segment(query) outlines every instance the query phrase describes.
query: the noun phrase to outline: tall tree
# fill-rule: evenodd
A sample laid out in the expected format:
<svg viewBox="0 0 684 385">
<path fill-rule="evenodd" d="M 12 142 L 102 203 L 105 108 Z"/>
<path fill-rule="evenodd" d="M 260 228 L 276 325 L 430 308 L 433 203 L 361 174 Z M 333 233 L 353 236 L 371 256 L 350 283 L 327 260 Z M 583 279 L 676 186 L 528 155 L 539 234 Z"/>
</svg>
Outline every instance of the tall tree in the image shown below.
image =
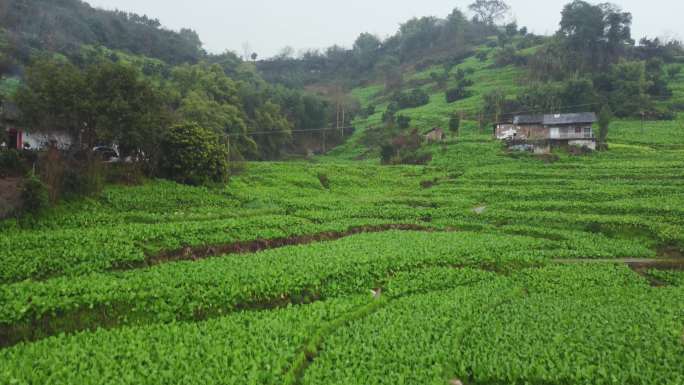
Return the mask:
<svg viewBox="0 0 684 385">
<path fill-rule="evenodd" d="M 474 13 L 477 20 L 488 25 L 494 25 L 508 14 L 510 10 L 510 6 L 502 0 L 477 0 L 468 7 Z"/>
<path fill-rule="evenodd" d="M 631 37 L 631 27 L 632 17 L 630 13 L 621 11 L 620 7 L 608 3 L 593 5 L 581 0 L 576 0 L 564 7 L 558 35 L 562 38 L 566 48 L 567 59 L 576 70 L 592 71 L 598 69 L 604 69 L 611 64 L 616 62 L 624 51 L 626 47 L 635 44 Z"/>
<path fill-rule="evenodd" d="M 601 110 L 598 118 L 599 132 L 599 148 L 602 149 L 606 147 L 607 139 L 610 125 L 613 118 L 613 114 L 609 106 L 604 105 Z"/>
<path fill-rule="evenodd" d="M 360 69 L 365 70 L 371 69 L 377 58 L 378 52 L 382 44 L 381 40 L 375 35 L 368 33 L 362 33 L 356 40 L 353 47 L 353 52 L 360 68 Z"/>
<path fill-rule="evenodd" d="M 84 149 L 90 148 L 99 142 L 117 142 L 125 156 L 139 150 L 149 155 L 155 152 L 152 146 L 158 142 L 160 132 L 168 122 L 168 115 L 161 92 L 147 80 L 143 80 L 139 72 L 125 64 L 105 62 L 89 66 L 84 72 L 67 62 L 60 62 L 49 59 L 41 59 L 28 68 L 25 83 L 18 93 L 17 100 L 28 128 L 39 131 L 60 131 L 70 133 L 73 138 L 78 139 Z"/>
</svg>

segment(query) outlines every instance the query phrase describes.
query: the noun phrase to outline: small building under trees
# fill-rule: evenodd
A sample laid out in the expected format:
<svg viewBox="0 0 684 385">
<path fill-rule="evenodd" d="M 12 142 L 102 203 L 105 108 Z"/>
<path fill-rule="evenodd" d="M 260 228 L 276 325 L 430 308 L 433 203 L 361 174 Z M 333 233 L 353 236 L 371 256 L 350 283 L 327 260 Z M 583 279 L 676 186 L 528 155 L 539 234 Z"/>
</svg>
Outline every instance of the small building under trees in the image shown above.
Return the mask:
<svg viewBox="0 0 684 385">
<path fill-rule="evenodd" d="M 495 135 L 497 139 L 505 141 L 509 148 L 513 149 L 530 151 L 541 154 L 550 152 L 552 148 L 574 146 L 596 150 L 596 139 L 594 135 L 593 126 L 597 121 L 597 117 L 594 112 L 587 113 L 552 114 L 542 115 L 525 115 L 515 116 L 512 122 L 501 123 L 495 124 Z"/>
<path fill-rule="evenodd" d="M 441 128 L 434 128 L 429 131 L 423 134 L 424 140 L 429 143 L 443 142 L 445 135 L 445 131 Z"/>
<path fill-rule="evenodd" d="M 20 111 L 14 103 L 8 102 L 4 102 L 0 109 L 0 127 L 5 133 L 3 141 L 7 148 L 20 150 L 24 149 L 31 150 L 41 150 L 52 144 L 61 149 L 68 149 L 73 143 L 72 137 L 65 132 L 52 131 L 48 133 L 44 132 L 31 131 L 29 132 L 22 128 L 20 121 Z"/>
</svg>

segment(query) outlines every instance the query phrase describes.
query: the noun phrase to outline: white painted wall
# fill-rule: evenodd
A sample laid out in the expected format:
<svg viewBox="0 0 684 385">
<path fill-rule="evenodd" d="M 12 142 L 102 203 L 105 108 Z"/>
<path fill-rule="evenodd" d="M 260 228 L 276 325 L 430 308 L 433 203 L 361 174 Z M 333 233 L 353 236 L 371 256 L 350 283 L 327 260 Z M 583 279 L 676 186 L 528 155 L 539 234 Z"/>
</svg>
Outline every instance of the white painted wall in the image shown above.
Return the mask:
<svg viewBox="0 0 684 385">
<path fill-rule="evenodd" d="M 59 149 L 66 150 L 74 143 L 72 139 L 67 133 L 52 133 L 48 134 L 35 132 L 23 132 L 23 138 L 24 148 L 28 144 L 30 150 L 40 150 L 46 148 L 50 142 L 54 141 Z"/>
</svg>

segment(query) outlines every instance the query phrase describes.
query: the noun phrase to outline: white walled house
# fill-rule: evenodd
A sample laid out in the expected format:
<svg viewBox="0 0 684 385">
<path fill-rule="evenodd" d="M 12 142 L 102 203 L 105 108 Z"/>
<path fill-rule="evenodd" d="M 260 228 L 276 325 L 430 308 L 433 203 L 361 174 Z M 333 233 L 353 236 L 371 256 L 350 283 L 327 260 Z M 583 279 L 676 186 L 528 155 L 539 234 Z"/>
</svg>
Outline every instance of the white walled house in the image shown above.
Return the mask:
<svg viewBox="0 0 684 385">
<path fill-rule="evenodd" d="M 36 151 L 45 149 L 51 144 L 62 150 L 67 150 L 73 145 L 74 141 L 70 134 L 64 132 L 54 131 L 50 132 L 28 131 L 21 128 L 19 121 L 19 112 L 15 104 L 5 102 L 2 106 L 0 113 L 0 126 L 6 133 L 6 141 L 3 147 L 21 150 L 23 149 Z"/>
<path fill-rule="evenodd" d="M 596 140 L 593 130 L 593 124 L 598 121 L 595 113 L 572 113 L 568 114 L 526 115 L 515 116 L 512 123 L 500 123 L 495 126 L 495 135 L 497 139 L 506 141 L 512 149 L 519 147 L 531 150 L 536 153 L 549 153 L 553 147 L 575 146 L 587 148 L 592 150 L 596 150 Z"/>
</svg>

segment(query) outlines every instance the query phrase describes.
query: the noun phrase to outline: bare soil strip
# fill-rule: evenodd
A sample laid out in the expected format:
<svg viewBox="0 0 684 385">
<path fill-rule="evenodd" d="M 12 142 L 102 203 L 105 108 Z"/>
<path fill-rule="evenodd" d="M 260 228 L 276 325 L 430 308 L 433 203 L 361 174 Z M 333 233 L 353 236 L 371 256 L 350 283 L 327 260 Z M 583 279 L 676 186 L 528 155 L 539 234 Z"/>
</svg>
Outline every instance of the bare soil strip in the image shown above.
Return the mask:
<svg viewBox="0 0 684 385">
<path fill-rule="evenodd" d="M 430 232 L 441 231 L 434 228 L 412 224 L 386 224 L 380 225 L 352 227 L 345 231 L 332 231 L 313 234 L 270 239 L 263 239 L 235 242 L 227 244 L 191 247 L 187 247 L 150 256 L 145 261 L 135 262 L 125 262 L 115 266 L 110 270 L 119 271 L 132 270 L 167 263 L 181 261 L 195 261 L 230 254 L 249 254 L 288 246 L 305 245 L 320 242 L 337 240 L 354 235 L 365 233 L 377 233 L 391 231 L 415 231 Z"/>
<path fill-rule="evenodd" d="M 684 270 L 684 258 L 678 257 L 673 258 L 646 259 L 640 258 L 610 259 L 557 259 L 552 261 L 561 264 L 625 264 L 636 273 L 643 277 L 654 287 L 661 287 L 668 286 L 668 283 L 661 280 L 649 274 L 649 270 Z"/>
<path fill-rule="evenodd" d="M 560 264 L 606 264 L 610 263 L 615 264 L 625 264 L 634 269 L 651 269 L 674 270 L 684 270 L 684 259 L 678 258 L 660 258 L 656 259 L 634 258 L 623 258 L 621 259 L 554 259 L 553 262 Z"/>
</svg>

